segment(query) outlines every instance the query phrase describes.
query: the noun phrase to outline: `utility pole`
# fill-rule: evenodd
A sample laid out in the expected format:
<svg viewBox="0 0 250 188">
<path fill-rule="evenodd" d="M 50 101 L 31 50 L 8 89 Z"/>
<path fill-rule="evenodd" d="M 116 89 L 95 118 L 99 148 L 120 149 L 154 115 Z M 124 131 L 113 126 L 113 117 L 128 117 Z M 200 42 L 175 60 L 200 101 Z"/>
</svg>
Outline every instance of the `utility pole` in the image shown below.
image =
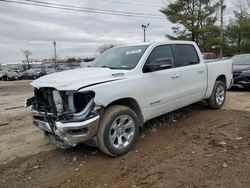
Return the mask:
<svg viewBox="0 0 250 188">
<path fill-rule="evenodd" d="M 146 29 L 148 28 L 150 24 L 149 23 L 146 25 L 141 25 L 143 29 L 144 35 L 144 42 L 146 42 Z"/>
<path fill-rule="evenodd" d="M 56 41 L 52 41 L 52 43 L 54 47 L 54 61 L 56 67 L 57 65 L 57 60 L 56 47 Z"/>
<path fill-rule="evenodd" d="M 223 56 L 223 51 L 224 39 L 224 35 L 223 24 L 224 26 L 223 20 L 223 16 L 224 10 L 226 7 L 224 4 L 224 0 L 221 0 L 220 4 L 221 12 L 220 10 L 221 14 L 221 16 L 220 20 L 221 18 L 220 33 L 220 44 L 221 42 L 220 47 L 220 58 L 224 57 Z"/>
</svg>

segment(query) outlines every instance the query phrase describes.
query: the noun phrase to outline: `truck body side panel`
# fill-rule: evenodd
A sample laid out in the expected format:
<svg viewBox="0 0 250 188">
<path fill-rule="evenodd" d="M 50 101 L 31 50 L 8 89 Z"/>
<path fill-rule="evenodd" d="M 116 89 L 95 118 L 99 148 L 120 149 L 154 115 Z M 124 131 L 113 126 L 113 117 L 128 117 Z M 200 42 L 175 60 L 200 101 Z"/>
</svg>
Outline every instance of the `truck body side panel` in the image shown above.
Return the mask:
<svg viewBox="0 0 250 188">
<path fill-rule="evenodd" d="M 226 85 L 228 90 L 230 88 L 233 76 L 232 75 L 232 64 L 231 60 L 216 60 L 218 61 L 213 61 L 206 63 L 208 72 L 208 76 L 207 83 L 208 81 L 208 86 L 206 94 L 204 98 L 208 98 L 211 96 L 216 79 L 220 76 L 224 76 L 226 79 Z"/>
</svg>

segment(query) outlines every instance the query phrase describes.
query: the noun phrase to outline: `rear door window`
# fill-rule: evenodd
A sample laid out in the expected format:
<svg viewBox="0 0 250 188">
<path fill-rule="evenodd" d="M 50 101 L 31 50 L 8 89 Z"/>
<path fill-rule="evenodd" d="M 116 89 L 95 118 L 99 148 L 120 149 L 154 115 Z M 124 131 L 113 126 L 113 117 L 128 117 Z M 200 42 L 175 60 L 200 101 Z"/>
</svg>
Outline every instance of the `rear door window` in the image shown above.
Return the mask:
<svg viewBox="0 0 250 188">
<path fill-rule="evenodd" d="M 197 64 L 201 63 L 200 62 L 200 60 L 196 50 L 194 46 L 189 44 L 174 44 L 175 48 L 177 57 L 177 60 L 176 65 L 179 67 L 183 66 L 187 66 Z"/>
</svg>

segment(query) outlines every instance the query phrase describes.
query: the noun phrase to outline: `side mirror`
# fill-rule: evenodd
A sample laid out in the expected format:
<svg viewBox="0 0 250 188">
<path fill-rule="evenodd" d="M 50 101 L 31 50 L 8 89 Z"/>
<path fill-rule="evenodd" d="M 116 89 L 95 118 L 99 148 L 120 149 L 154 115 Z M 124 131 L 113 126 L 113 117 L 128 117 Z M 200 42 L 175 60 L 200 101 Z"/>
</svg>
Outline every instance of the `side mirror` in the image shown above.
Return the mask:
<svg viewBox="0 0 250 188">
<path fill-rule="evenodd" d="M 145 71 L 147 72 L 151 72 L 161 70 L 168 69 L 172 67 L 172 64 L 171 59 L 165 58 L 158 58 L 160 59 L 156 59 L 156 61 L 147 63 L 145 65 Z"/>
</svg>

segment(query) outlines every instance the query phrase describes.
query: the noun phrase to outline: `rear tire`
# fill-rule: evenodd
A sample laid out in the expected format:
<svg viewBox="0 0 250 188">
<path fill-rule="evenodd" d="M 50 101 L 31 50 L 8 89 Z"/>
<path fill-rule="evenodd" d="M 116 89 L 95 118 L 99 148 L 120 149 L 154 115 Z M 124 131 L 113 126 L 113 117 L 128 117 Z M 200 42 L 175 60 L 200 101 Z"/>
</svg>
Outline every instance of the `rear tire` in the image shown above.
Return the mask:
<svg viewBox="0 0 250 188">
<path fill-rule="evenodd" d="M 212 94 L 208 100 L 208 103 L 211 108 L 215 109 L 219 109 L 224 105 L 226 97 L 226 86 L 224 82 L 220 81 L 216 81 L 214 86 Z"/>
<path fill-rule="evenodd" d="M 119 105 L 115 105 L 106 109 L 103 114 L 100 120 L 99 125 L 97 136 L 98 143 L 99 145 L 99 149 L 105 153 L 112 156 L 119 156 L 124 154 L 128 152 L 135 144 L 139 134 L 139 122 L 138 118 L 136 114 L 133 110 L 128 107 Z"/>
</svg>

